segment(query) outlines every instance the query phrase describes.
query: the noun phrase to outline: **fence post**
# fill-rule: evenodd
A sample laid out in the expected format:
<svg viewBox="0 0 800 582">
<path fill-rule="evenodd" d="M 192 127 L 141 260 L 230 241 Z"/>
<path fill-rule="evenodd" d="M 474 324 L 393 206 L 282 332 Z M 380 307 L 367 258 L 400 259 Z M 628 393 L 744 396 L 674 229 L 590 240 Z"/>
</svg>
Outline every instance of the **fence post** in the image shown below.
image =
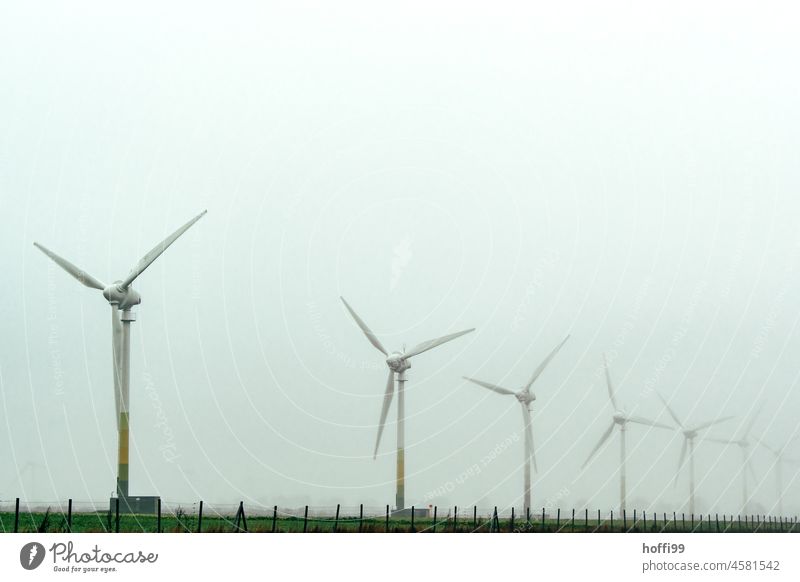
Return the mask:
<svg viewBox="0 0 800 582">
<path fill-rule="evenodd" d="M 453 532 L 457 532 L 457 528 L 458 510 L 458 506 L 455 506 L 454 510 L 453 527 Z"/>
<path fill-rule="evenodd" d="M 492 519 L 492 523 L 491 527 L 490 532 L 495 532 L 499 531 L 499 521 L 497 509 L 497 506 L 494 506 L 494 510 Z"/>
<path fill-rule="evenodd" d="M 626 509 L 622 509 L 623 527 L 623 532 L 627 530 L 627 520 Z"/>
<path fill-rule="evenodd" d="M 203 502 L 204 501 L 200 500 L 199 505 L 198 520 L 197 533 L 200 533 L 202 530 L 202 526 L 203 506 Z"/>
<path fill-rule="evenodd" d="M 614 523 L 613 514 L 613 508 L 610 512 L 610 530 L 613 534 Z"/>
<path fill-rule="evenodd" d="M 588 532 L 588 508 L 585 508 L 585 532 Z"/>
<path fill-rule="evenodd" d="M 388 534 L 389 531 L 389 523 L 390 511 L 390 507 L 387 503 L 386 508 L 385 529 Z"/>
<path fill-rule="evenodd" d="M 273 533 L 277 532 L 276 531 L 277 510 L 277 506 L 276 504 L 273 508 L 272 532 Z"/>
<path fill-rule="evenodd" d="M 19 519 L 19 514 L 20 500 L 17 496 L 15 504 L 15 514 L 14 529 L 14 533 L 18 533 Z"/>
<path fill-rule="evenodd" d="M 473 530 L 474 532 L 477 528 L 477 505 L 473 506 Z"/>
<path fill-rule="evenodd" d="M 335 519 L 333 531 L 336 533 L 338 528 L 338 524 L 340 512 L 340 504 L 337 504 L 336 509 Z"/>
<path fill-rule="evenodd" d="M 574 532 L 575 528 L 575 510 L 573 507 L 572 511 L 571 526 L 571 531 Z"/>
<path fill-rule="evenodd" d="M 557 511 L 557 530 L 555 531 L 560 531 L 560 508 L 558 508 Z"/>
<path fill-rule="evenodd" d="M 304 511 L 303 534 L 307 532 L 308 510 L 308 505 L 306 505 Z"/>
<path fill-rule="evenodd" d="M 597 511 L 597 525 L 595 529 L 596 532 L 600 527 L 601 521 L 601 512 L 599 508 Z"/>
<path fill-rule="evenodd" d="M 646 511 L 643 510 L 642 512 L 643 524 L 643 532 L 645 532 L 645 534 L 647 530 Z"/>
<path fill-rule="evenodd" d="M 71 533 L 72 531 L 72 501 L 71 497 L 68 501 L 68 505 L 67 526 L 67 531 Z"/>
<path fill-rule="evenodd" d="M 509 531 L 513 533 L 514 528 L 515 514 L 515 509 L 512 505 L 511 512 L 510 527 Z"/>
<path fill-rule="evenodd" d="M 412 505 L 411 512 L 411 531 L 415 533 L 415 506 Z"/>
<path fill-rule="evenodd" d="M 359 520 L 358 533 L 362 532 L 363 522 L 363 504 L 364 503 L 360 504 L 359 516 Z"/>
<path fill-rule="evenodd" d="M 436 529 L 437 521 L 437 514 L 438 506 L 434 506 L 433 523 L 432 529 L 432 533 L 435 533 Z"/>
<path fill-rule="evenodd" d="M 542 511 L 542 524 L 543 532 L 545 529 L 545 509 L 543 506 Z"/>
<path fill-rule="evenodd" d="M 116 499 L 115 506 L 115 532 L 119 534 L 120 528 L 120 517 L 119 508 L 120 502 L 119 495 Z"/>
<path fill-rule="evenodd" d="M 161 497 L 159 496 L 157 500 L 157 533 L 162 533 L 162 526 L 161 522 L 162 516 L 162 512 Z M 70 511 L 71 509 L 71 499 L 70 501 Z"/>
</svg>

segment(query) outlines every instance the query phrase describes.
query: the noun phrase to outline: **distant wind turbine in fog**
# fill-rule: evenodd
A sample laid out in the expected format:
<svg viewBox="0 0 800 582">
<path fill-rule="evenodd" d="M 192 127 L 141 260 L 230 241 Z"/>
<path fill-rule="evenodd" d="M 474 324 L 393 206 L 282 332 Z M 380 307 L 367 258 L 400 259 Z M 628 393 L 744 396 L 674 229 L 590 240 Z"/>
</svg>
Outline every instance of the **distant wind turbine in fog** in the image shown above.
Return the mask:
<svg viewBox="0 0 800 582">
<path fill-rule="evenodd" d="M 530 405 L 536 400 L 536 396 L 530 391 L 531 387 L 563 345 L 569 338 L 569 334 L 539 365 L 526 385 L 517 392 L 492 384 L 464 376 L 464 379 L 500 394 L 515 396 L 520 404 L 522 412 L 525 432 L 524 467 L 523 511 L 526 516 L 531 506 L 531 459 L 533 462 L 534 470 L 538 471 L 536 464 L 531 423 Z"/>
<path fill-rule="evenodd" d="M 674 427 L 653 421 L 640 416 L 630 415 L 620 408 L 616 399 L 606 359 L 604 354 L 603 359 L 608 393 L 614 412 L 611 423 L 587 458 L 582 467 L 585 468 L 596 453 L 609 438 L 615 427 L 619 425 L 620 437 L 620 509 L 623 512 L 626 508 L 626 426 L 629 422 L 658 428 L 673 429 Z"/>
<path fill-rule="evenodd" d="M 396 510 L 401 511 L 405 508 L 404 481 L 404 423 L 405 419 L 404 400 L 404 387 L 406 380 L 405 372 L 411 367 L 410 358 L 471 332 L 473 328 L 420 343 L 407 351 L 404 345 L 402 350 L 389 353 L 362 319 L 357 315 L 344 298 L 339 297 L 355 321 L 372 345 L 387 357 L 386 363 L 389 370 L 379 423 L 377 437 L 373 457 L 376 458 L 382 434 L 394 392 L 395 374 L 397 374 L 398 389 L 397 424 L 396 497 Z"/>
<path fill-rule="evenodd" d="M 677 486 L 678 478 L 686 457 L 688 448 L 689 468 L 689 512 L 691 516 L 695 513 L 695 476 L 694 453 L 695 440 L 699 431 L 707 428 L 713 425 L 729 420 L 734 417 L 729 416 L 693 425 L 685 426 L 684 425 L 663 397 L 657 393 L 672 418 L 680 428 L 684 439 L 682 446 L 678 465 L 675 476 L 674 485 Z"/>
<path fill-rule="evenodd" d="M 751 443 L 748 438 L 755 422 L 763 407 L 763 401 L 751 414 L 747 423 L 738 438 L 732 439 L 708 438 L 703 439 L 711 442 L 728 445 L 738 445 L 742 458 L 742 513 L 747 515 L 749 503 L 748 478 L 748 472 L 752 475 L 754 483 L 759 480 L 752 465 L 751 459 L 752 455 L 750 449 Z"/>
<path fill-rule="evenodd" d="M 67 272 L 85 286 L 102 291 L 104 297 L 111 306 L 112 324 L 112 357 L 116 418 L 118 430 L 118 450 L 117 493 L 119 499 L 127 501 L 129 494 L 129 428 L 130 424 L 129 405 L 130 365 L 130 325 L 136 318 L 131 308 L 141 303 L 141 296 L 131 286 L 135 279 L 141 275 L 165 250 L 206 213 L 205 210 L 181 227 L 142 257 L 125 278 L 106 285 L 83 270 L 34 241 L 34 245 Z"/>
<path fill-rule="evenodd" d="M 785 452 L 791 441 L 784 442 L 784 445 L 776 449 L 766 443 L 761 439 L 756 438 L 756 441 L 773 455 L 773 466 L 775 471 L 776 483 L 776 493 L 778 508 L 778 515 L 783 516 L 783 497 L 784 493 L 783 480 L 783 464 L 800 465 L 800 459 L 786 457 Z"/>
</svg>

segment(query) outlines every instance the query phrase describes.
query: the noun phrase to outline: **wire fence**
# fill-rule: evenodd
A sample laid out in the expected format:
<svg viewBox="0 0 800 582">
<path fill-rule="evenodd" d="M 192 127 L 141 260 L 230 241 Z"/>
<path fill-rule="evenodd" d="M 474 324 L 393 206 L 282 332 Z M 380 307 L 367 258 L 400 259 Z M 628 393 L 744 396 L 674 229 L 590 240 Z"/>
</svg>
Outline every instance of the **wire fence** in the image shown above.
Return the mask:
<svg viewBox="0 0 800 582">
<path fill-rule="evenodd" d="M 423 506 L 397 511 L 385 506 L 352 505 L 283 507 L 241 503 L 235 504 L 209 503 L 200 500 L 187 502 L 154 498 L 153 512 L 135 512 L 116 499 L 105 502 L 74 500 L 48 502 L 0 500 L 0 529 L 3 533 L 22 532 L 153 532 L 181 532 L 348 533 L 456 532 L 461 533 L 532 533 L 536 532 L 555 533 L 796 533 L 800 532 L 797 516 L 743 515 L 709 513 L 696 515 L 677 512 L 578 510 L 547 509 L 519 511 L 515 508 L 457 507 Z"/>
</svg>

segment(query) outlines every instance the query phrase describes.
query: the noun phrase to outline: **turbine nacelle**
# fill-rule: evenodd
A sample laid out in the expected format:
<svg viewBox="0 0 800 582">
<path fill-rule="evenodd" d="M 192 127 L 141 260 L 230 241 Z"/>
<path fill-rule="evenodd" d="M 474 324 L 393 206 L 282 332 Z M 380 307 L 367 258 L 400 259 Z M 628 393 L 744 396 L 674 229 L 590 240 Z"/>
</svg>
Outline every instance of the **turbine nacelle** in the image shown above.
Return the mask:
<svg viewBox="0 0 800 582">
<path fill-rule="evenodd" d="M 514 394 L 516 398 L 520 403 L 525 405 L 529 405 L 534 402 L 536 398 L 535 394 L 526 389 L 522 389 L 522 390 Z"/>
<path fill-rule="evenodd" d="M 393 352 L 386 360 L 386 364 L 393 372 L 400 373 L 405 371 L 411 367 L 410 361 L 405 358 L 403 353 L 397 352 Z"/>
<path fill-rule="evenodd" d="M 126 288 L 122 287 L 122 281 L 118 281 L 103 288 L 103 296 L 110 304 L 115 305 L 121 310 L 126 310 L 141 303 L 141 295 L 136 291 L 130 287 Z"/>
<path fill-rule="evenodd" d="M 620 425 L 624 425 L 627 421 L 628 420 L 626 416 L 623 412 L 615 412 L 612 418 L 614 423 Z"/>
</svg>

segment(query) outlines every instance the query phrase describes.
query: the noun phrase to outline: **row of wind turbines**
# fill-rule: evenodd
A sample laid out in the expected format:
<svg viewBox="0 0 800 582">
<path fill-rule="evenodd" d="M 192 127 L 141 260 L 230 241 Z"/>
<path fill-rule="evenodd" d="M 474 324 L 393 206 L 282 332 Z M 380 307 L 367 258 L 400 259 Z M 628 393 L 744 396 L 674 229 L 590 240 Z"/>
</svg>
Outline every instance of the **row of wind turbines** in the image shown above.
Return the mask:
<svg viewBox="0 0 800 582">
<path fill-rule="evenodd" d="M 204 215 L 205 210 L 176 230 L 140 259 L 125 278 L 106 284 L 40 244 L 34 245 L 84 286 L 101 291 L 111 308 L 112 338 L 112 362 L 116 417 L 118 433 L 117 496 L 127 503 L 129 497 L 130 375 L 130 324 L 136 320 L 133 308 L 141 303 L 141 295 L 132 288 L 133 282 L 170 246 Z M 405 510 L 405 396 L 406 372 L 411 366 L 412 358 L 473 331 L 474 328 L 450 334 L 389 353 L 378 338 L 345 300 L 341 298 L 345 307 L 371 344 L 385 356 L 388 374 L 380 415 L 373 457 L 377 454 L 395 391 L 397 395 L 396 511 Z M 531 508 L 531 462 L 537 471 L 532 426 L 531 405 L 537 399 L 531 388 L 570 336 L 566 336 L 549 354 L 534 371 L 527 383 L 516 391 L 477 379 L 465 377 L 468 381 L 501 395 L 514 396 L 520 405 L 524 430 L 524 469 L 523 502 L 525 512 Z M 626 413 L 618 404 L 605 358 L 604 364 L 608 393 L 614 412 L 611 423 L 587 458 L 585 467 L 618 427 L 620 435 L 620 509 L 626 508 L 626 435 L 628 423 L 673 430 L 675 427 Z M 695 494 L 694 459 L 695 442 L 700 431 L 731 418 L 727 417 L 691 425 L 684 425 L 666 401 L 662 399 L 669 413 L 682 432 L 684 439 L 678 467 L 679 472 L 688 456 L 689 468 L 689 510 L 694 513 Z M 746 469 L 743 473 L 743 507 L 748 501 L 748 471 L 754 475 L 749 453 L 749 435 L 760 408 L 751 417 L 743 432 L 734 440 L 708 439 L 703 440 L 738 446 L 742 452 Z M 776 450 L 757 440 L 774 455 L 778 481 L 779 513 L 782 513 L 782 465 L 786 462 L 797 462 L 784 456 L 785 446 Z"/>
<path fill-rule="evenodd" d="M 474 328 L 422 343 L 407 352 L 403 350 L 389 354 L 375 334 L 345 300 L 340 298 L 371 344 L 385 355 L 389 374 L 379 422 L 374 457 L 377 453 L 394 391 L 394 378 L 397 373 L 398 384 L 397 431 L 396 508 L 405 508 L 404 490 L 405 482 L 404 472 L 405 410 L 403 391 L 406 380 L 405 371 L 411 367 L 410 358 L 473 331 Z M 501 395 L 514 396 L 520 405 L 524 434 L 523 509 L 526 514 L 531 508 L 531 464 L 537 472 L 530 406 L 537 399 L 531 388 L 568 339 L 569 334 L 547 356 L 534 371 L 528 382 L 516 391 L 495 384 L 469 377 L 464 379 Z M 627 424 L 631 423 L 670 430 L 675 427 L 640 416 L 628 414 L 618 403 L 605 355 L 603 361 L 608 395 L 614 411 L 610 424 L 581 467 L 586 467 L 596 454 L 611 437 L 615 427 L 619 429 L 620 453 L 620 510 L 625 511 L 627 506 L 626 465 L 627 454 L 626 443 Z M 729 416 L 694 424 L 684 424 L 662 396 L 658 395 L 682 434 L 683 442 L 675 478 L 675 485 L 688 456 L 689 470 L 689 488 L 688 507 L 690 515 L 695 513 L 695 443 L 699 433 L 705 429 L 733 418 Z M 749 451 L 751 443 L 749 436 L 761 408 L 760 406 L 751 416 L 741 434 L 735 439 L 704 438 L 700 440 L 739 447 L 742 452 L 744 467 L 742 474 L 742 510 L 745 514 L 749 499 L 748 484 L 748 471 L 755 478 Z M 778 513 L 783 514 L 783 500 L 782 464 L 786 462 L 800 463 L 784 456 L 785 446 L 775 450 L 759 440 L 775 457 L 777 485 Z"/>
</svg>

